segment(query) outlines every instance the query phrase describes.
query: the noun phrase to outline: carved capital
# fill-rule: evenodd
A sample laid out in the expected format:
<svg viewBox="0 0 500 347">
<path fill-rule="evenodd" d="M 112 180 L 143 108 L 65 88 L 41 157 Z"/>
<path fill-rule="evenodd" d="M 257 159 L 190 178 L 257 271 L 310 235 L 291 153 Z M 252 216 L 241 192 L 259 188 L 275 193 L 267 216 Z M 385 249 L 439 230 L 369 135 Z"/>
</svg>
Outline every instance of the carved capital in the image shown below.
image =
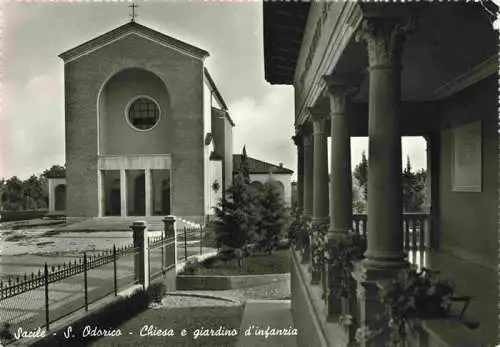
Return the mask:
<svg viewBox="0 0 500 347">
<path fill-rule="evenodd" d="M 325 120 L 327 118 L 328 114 L 328 113 L 324 111 L 317 108 L 312 107 L 308 107 L 308 112 L 312 121 L 313 121 L 313 125 L 314 127 L 314 123 L 320 122 Z"/>
<path fill-rule="evenodd" d="M 369 18 L 363 20 L 360 30 L 356 34 L 356 40 L 359 42 L 364 42 L 367 48 L 370 68 L 386 66 L 389 67 L 399 66 L 401 61 L 403 45 L 408 33 L 412 31 L 415 27 L 415 22 L 411 16 L 405 21 L 399 18 L 375 17 Z"/>
<path fill-rule="evenodd" d="M 333 116 L 337 114 L 341 114 L 345 112 L 345 106 L 348 98 L 357 93 L 361 84 L 363 78 L 363 74 L 340 74 L 337 73 L 323 76 L 323 79 L 326 84 L 327 88 L 326 87 L 327 94 L 330 100 L 330 116 Z"/>
</svg>

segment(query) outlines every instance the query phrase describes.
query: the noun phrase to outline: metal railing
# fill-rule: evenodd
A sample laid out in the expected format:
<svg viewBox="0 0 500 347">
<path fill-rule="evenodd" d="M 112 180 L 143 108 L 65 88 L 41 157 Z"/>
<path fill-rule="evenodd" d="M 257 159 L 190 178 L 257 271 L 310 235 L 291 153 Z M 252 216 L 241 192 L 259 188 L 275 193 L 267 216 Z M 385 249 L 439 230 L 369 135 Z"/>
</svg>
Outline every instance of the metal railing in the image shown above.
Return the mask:
<svg viewBox="0 0 500 347">
<path fill-rule="evenodd" d="M 59 264 L 50 265 L 46 262 L 43 267 L 36 272 L 19 276 L 10 276 L 0 282 L 0 324 L 9 326 L 9 331 L 15 332 L 21 327 L 24 331 L 44 328 L 49 332 L 51 323 L 78 311 L 83 309 L 88 312 L 89 305 L 105 297 L 112 295 L 117 296 L 119 291 L 139 282 L 136 258 L 142 251 L 132 243 L 126 246 L 118 247 L 98 252 L 83 252 L 78 258 Z M 158 237 L 148 237 L 149 278 L 153 279 L 176 266 L 175 251 L 176 243 L 174 237 L 167 237 L 163 235 Z"/>
<path fill-rule="evenodd" d="M 177 230 L 178 260 L 186 260 L 193 255 L 200 255 L 214 251 L 219 249 L 219 247 L 214 231 L 211 229 L 201 227 L 189 228 L 185 227 Z"/>
</svg>

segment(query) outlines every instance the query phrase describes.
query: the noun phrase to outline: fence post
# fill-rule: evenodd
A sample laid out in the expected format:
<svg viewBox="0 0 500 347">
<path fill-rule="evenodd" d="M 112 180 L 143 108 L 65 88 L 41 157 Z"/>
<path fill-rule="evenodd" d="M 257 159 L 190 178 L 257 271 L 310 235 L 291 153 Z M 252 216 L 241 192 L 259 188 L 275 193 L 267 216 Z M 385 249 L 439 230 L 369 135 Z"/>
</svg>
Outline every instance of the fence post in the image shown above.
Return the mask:
<svg viewBox="0 0 500 347">
<path fill-rule="evenodd" d="M 165 239 L 163 245 L 164 267 L 165 267 L 172 264 L 168 264 L 169 259 L 168 258 L 168 253 L 167 249 L 166 240 L 168 240 L 173 237 L 174 239 L 174 261 L 176 264 L 177 260 L 177 241 L 175 233 L 175 225 L 176 219 L 173 215 L 169 215 L 163 218 L 164 226 L 164 237 Z"/>
<path fill-rule="evenodd" d="M 143 285 L 143 289 L 146 290 L 149 286 L 149 267 L 148 256 L 149 250 L 148 243 L 148 235 L 147 226 L 145 221 L 137 221 L 132 224 L 133 236 L 134 247 L 139 249 L 135 256 L 135 263 L 134 261 L 135 273 L 136 279 L 138 279 L 139 283 Z"/>
<path fill-rule="evenodd" d="M 185 261 L 187 261 L 187 230 L 185 226 L 184 228 L 184 249 Z"/>
<path fill-rule="evenodd" d="M 83 254 L 84 276 L 84 284 L 85 302 L 85 310 L 88 311 L 88 287 L 87 268 L 87 255 L 85 251 Z"/>
<path fill-rule="evenodd" d="M 117 246 L 113 245 L 113 255 L 114 273 L 114 293 L 116 297 L 117 295 L 118 288 L 117 283 L 117 258 L 116 247 Z"/>
<path fill-rule="evenodd" d="M 45 261 L 44 269 L 44 273 L 45 293 L 45 314 L 46 326 L 46 330 L 49 331 L 50 322 L 49 311 L 49 279 L 48 266 L 46 262 Z"/>
</svg>

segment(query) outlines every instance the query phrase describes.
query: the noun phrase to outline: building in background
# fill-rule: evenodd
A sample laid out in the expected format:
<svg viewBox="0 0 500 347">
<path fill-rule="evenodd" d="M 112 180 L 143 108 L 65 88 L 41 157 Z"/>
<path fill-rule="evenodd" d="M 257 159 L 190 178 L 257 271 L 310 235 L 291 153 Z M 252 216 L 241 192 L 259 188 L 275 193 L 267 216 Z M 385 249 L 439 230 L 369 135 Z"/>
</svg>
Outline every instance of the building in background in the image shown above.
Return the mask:
<svg viewBox="0 0 500 347">
<path fill-rule="evenodd" d="M 232 161 L 232 128 L 234 124 L 229 115 L 227 107 L 205 65 L 208 52 L 132 21 L 59 55 L 64 60 L 66 148 L 66 178 L 51 179 L 52 210 L 64 210 L 69 218 L 148 216 L 172 214 L 193 222 L 204 223 L 223 191 L 231 183 Z M 64 203 L 62 198 L 64 188 L 66 192 Z"/>
<path fill-rule="evenodd" d="M 280 192 L 286 207 L 292 207 L 292 185 L 291 178 L 293 174 L 293 171 L 284 167 L 283 164 L 276 165 L 249 157 L 247 157 L 247 161 L 250 175 L 250 185 L 254 188 L 260 190 L 264 189 L 264 183 L 273 181 Z M 242 154 L 233 154 L 233 175 L 237 173 L 241 163 Z"/>
</svg>

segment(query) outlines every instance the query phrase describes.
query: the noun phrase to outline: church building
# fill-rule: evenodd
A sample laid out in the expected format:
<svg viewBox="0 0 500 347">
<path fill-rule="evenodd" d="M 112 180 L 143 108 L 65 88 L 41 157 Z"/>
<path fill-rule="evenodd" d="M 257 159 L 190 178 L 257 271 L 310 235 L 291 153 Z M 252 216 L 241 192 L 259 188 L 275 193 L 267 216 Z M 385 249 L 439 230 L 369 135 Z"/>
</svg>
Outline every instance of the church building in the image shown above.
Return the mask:
<svg viewBox="0 0 500 347">
<path fill-rule="evenodd" d="M 58 206 L 59 211 L 64 210 L 67 217 L 72 218 L 147 216 L 163 216 L 171 214 L 196 223 L 205 222 L 225 188 L 230 184 L 232 175 L 232 128 L 234 124 L 229 115 L 227 107 L 205 65 L 208 52 L 139 24 L 133 20 L 128 23 L 69 50 L 59 56 L 64 62 L 65 97 L 66 189 L 65 206 Z M 61 185 L 61 176 L 57 185 Z"/>
</svg>

